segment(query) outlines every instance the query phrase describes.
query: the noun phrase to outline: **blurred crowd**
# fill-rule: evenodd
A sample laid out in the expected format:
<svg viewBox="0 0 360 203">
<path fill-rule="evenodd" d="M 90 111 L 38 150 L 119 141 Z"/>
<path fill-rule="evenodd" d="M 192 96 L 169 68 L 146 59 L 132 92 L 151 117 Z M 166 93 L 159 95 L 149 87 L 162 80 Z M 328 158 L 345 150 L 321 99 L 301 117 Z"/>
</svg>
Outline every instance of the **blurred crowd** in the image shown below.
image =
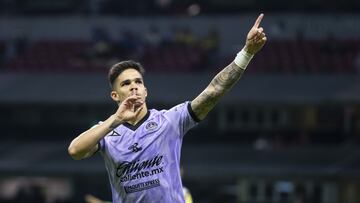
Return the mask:
<svg viewBox="0 0 360 203">
<path fill-rule="evenodd" d="M 144 33 L 136 33 L 129 29 L 119 29 L 119 36 L 110 36 L 108 30 L 101 26 L 95 26 L 91 31 L 91 41 L 44 41 L 32 42 L 28 40 L 25 35 L 17 36 L 12 39 L 5 42 L 0 47 L 0 57 L 2 69 L 11 70 L 55 70 L 59 69 L 64 70 L 77 70 L 81 69 L 90 70 L 92 69 L 103 70 L 118 61 L 131 59 L 141 61 L 150 69 L 154 69 L 159 68 L 165 70 L 202 70 L 212 61 L 218 59 L 218 52 L 220 41 L 219 33 L 216 28 L 210 28 L 205 36 L 196 36 L 190 28 L 173 26 L 166 31 L 161 32 L 157 26 L 153 25 Z"/>
<path fill-rule="evenodd" d="M 201 13 L 210 14 L 226 14 L 246 11 L 247 12 L 260 9 L 264 11 L 286 11 L 305 12 L 324 11 L 337 12 L 341 11 L 356 12 L 359 7 L 357 0 L 347 0 L 347 4 L 339 4 L 335 1 L 330 2 L 322 0 L 310 1 L 303 2 L 299 1 L 291 2 L 283 0 L 278 0 L 275 2 L 269 2 L 251 1 L 241 2 L 232 0 L 224 2 L 222 1 L 213 1 L 199 0 L 195 1 L 171 0 L 124 0 L 120 1 L 116 0 L 67 0 L 55 1 L 33 0 L 1 0 L 0 5 L 1 15 L 39 15 L 48 14 L 54 15 L 65 14 L 77 14 L 94 16 L 95 15 L 125 15 L 129 16 L 150 15 L 197 15 Z"/>
<path fill-rule="evenodd" d="M 191 55 L 186 55 L 188 53 L 194 53 L 198 60 L 191 65 L 193 69 L 204 67 L 203 66 L 207 59 L 212 58 L 217 54 L 219 46 L 219 35 L 216 29 L 209 30 L 207 36 L 197 36 L 187 27 L 171 27 L 168 31 L 162 32 L 154 25 L 149 27 L 147 32 L 139 34 L 127 29 L 120 30 L 120 34 L 116 39 L 112 39 L 104 28 L 100 27 L 95 27 L 92 31 L 92 39 L 90 47 L 82 53 L 78 59 L 85 61 L 89 61 L 96 66 L 102 66 L 105 64 L 112 64 L 116 61 L 130 59 L 142 61 L 145 61 L 145 64 L 155 60 L 166 61 L 167 57 L 172 57 L 168 54 L 175 54 L 179 52 L 184 55 L 181 55 L 182 60 L 191 60 Z"/>
<path fill-rule="evenodd" d="M 16 35 L 9 40 L 0 41 L 0 69 L 9 71 L 16 70 L 45 70 L 49 71 L 58 70 L 62 71 L 93 70 L 104 70 L 118 61 L 130 59 L 139 61 L 149 70 L 155 70 L 177 72 L 200 71 L 211 71 L 226 66 L 234 58 L 234 53 L 226 54 L 220 50 L 224 44 L 217 26 L 210 27 L 203 35 L 195 34 L 189 26 L 171 26 L 167 29 L 161 28 L 151 24 L 145 32 L 136 32 L 132 29 L 124 28 L 119 29 L 116 36 L 109 34 L 109 30 L 102 26 L 98 25 L 92 28 L 90 34 L 90 41 L 78 40 L 54 40 L 30 41 L 25 34 Z M 305 39 L 300 32 L 295 39 L 281 39 L 276 36 L 276 31 L 270 27 L 270 33 L 274 36 L 257 56 L 248 71 L 250 73 L 260 73 L 325 74 L 358 74 L 360 70 L 360 39 L 342 39 L 334 38 L 330 35 L 324 39 Z"/>
</svg>

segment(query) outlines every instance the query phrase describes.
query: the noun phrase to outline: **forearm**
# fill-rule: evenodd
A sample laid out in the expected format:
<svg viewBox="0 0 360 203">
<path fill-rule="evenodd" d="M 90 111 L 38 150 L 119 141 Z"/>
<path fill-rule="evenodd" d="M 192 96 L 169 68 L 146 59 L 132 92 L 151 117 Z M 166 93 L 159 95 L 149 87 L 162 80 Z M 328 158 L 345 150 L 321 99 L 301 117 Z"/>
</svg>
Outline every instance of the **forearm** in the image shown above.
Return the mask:
<svg viewBox="0 0 360 203">
<path fill-rule="evenodd" d="M 208 92 L 212 92 L 213 98 L 213 99 L 217 99 L 217 100 L 233 87 L 238 80 L 240 79 L 253 56 L 253 54 L 249 54 L 246 50 L 246 45 L 237 55 L 234 61 L 231 63 L 215 76 L 209 85 L 209 87 L 210 87 Z"/>
<path fill-rule="evenodd" d="M 115 116 L 110 116 L 109 118 L 100 124 L 84 132 L 74 139 L 71 143 L 68 149 L 69 154 L 75 159 L 80 159 L 85 158 L 90 154 L 94 153 L 95 150 L 99 141 L 115 128 L 120 124 L 114 124 L 120 122 L 116 121 L 116 120 Z"/>
<path fill-rule="evenodd" d="M 228 91 L 232 88 L 241 77 L 245 70 L 238 66 L 233 62 L 227 66 L 220 72 L 214 77 L 206 89 L 197 97 L 192 101 L 191 105 L 194 112 L 198 117 L 201 121 L 208 113 L 218 102 L 221 97 Z"/>
<path fill-rule="evenodd" d="M 209 89 L 213 92 L 212 94 L 214 97 L 214 99 L 219 98 L 222 96 L 234 86 L 239 79 L 240 79 L 244 72 L 244 69 L 243 69 L 238 66 L 233 62 L 227 66 L 220 72 L 215 76 L 209 85 L 211 88 Z"/>
</svg>

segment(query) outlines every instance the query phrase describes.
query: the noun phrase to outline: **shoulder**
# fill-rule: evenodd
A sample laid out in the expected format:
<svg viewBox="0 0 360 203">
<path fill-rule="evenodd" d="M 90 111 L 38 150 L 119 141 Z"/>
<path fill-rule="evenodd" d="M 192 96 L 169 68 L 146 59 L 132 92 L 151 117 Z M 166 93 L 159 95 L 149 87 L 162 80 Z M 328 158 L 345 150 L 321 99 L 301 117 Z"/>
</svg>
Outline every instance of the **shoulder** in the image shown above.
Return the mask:
<svg viewBox="0 0 360 203">
<path fill-rule="evenodd" d="M 187 108 L 190 103 L 191 102 L 188 101 L 181 103 L 174 106 L 168 109 L 164 109 L 160 111 L 161 113 L 174 112 L 180 112 L 186 110 L 187 110 Z"/>
</svg>

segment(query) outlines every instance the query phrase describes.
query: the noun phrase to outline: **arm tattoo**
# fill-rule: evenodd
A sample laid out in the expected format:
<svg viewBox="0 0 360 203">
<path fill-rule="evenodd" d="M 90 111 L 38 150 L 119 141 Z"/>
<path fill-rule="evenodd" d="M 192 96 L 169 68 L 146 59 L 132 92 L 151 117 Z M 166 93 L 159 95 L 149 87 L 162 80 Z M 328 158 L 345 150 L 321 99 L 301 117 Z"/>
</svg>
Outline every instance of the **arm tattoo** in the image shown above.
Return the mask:
<svg viewBox="0 0 360 203">
<path fill-rule="evenodd" d="M 240 68 L 233 62 L 231 64 L 224 68 L 221 72 L 216 75 L 206 89 L 197 97 L 192 101 L 191 105 L 194 112 L 198 117 L 199 119 L 203 119 L 208 113 L 216 104 L 219 100 L 241 77 L 244 71 L 244 70 Z"/>
<path fill-rule="evenodd" d="M 217 75 L 214 78 L 210 84 L 211 85 L 212 85 L 217 89 L 218 89 L 224 93 L 232 87 L 240 78 L 243 72 L 243 70 L 233 63 L 232 63 L 225 68 Z"/>
</svg>

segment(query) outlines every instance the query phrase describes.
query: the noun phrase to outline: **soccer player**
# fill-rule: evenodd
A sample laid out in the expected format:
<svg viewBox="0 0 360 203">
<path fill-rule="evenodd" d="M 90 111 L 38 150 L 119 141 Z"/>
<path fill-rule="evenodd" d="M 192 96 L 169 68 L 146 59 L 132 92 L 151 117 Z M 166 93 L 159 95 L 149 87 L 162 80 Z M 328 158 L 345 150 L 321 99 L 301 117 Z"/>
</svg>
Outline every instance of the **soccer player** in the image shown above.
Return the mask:
<svg viewBox="0 0 360 203">
<path fill-rule="evenodd" d="M 267 39 L 260 23 L 264 14 L 260 14 L 247 35 L 245 45 L 232 62 L 215 76 L 208 86 L 195 99 L 177 105 L 168 110 L 148 110 L 145 101 L 148 93 L 143 80 L 144 69 L 139 63 L 132 61 L 123 61 L 111 67 L 109 71 L 109 79 L 112 90 L 110 96 L 118 105 L 117 111 L 107 119 L 76 137 L 71 143 L 68 149 L 70 155 L 77 160 L 89 157 L 99 150 L 104 159 L 112 191 L 112 201 L 117 203 L 126 202 L 182 203 L 185 201 L 180 174 L 180 153 L 184 134 L 202 120 L 217 103 L 222 96 L 239 80 L 253 56 L 262 48 Z"/>
</svg>

